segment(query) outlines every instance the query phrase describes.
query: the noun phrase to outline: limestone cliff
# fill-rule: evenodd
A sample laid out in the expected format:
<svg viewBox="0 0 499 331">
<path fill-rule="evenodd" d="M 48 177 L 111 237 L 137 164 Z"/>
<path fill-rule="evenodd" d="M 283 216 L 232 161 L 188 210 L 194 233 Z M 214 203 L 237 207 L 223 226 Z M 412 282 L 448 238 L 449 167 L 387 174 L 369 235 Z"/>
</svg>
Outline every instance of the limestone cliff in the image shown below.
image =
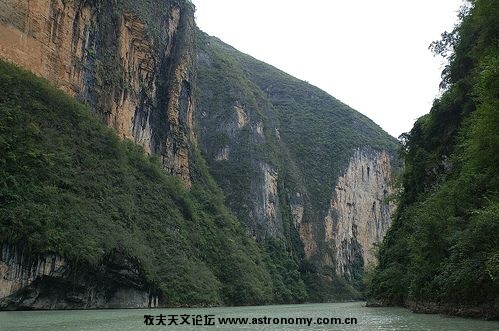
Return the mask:
<svg viewBox="0 0 499 331">
<path fill-rule="evenodd" d="M 389 226 L 394 208 L 391 198 L 394 192 L 392 177 L 392 158 L 387 151 L 376 151 L 370 148 L 360 148 L 355 150 L 343 175 L 339 176 L 323 221 L 316 223 L 304 222 L 305 205 L 301 194 L 297 193 L 291 198 L 290 208 L 293 222 L 299 233 L 303 245 L 306 258 L 320 260 L 319 264 L 323 267 L 327 266 L 333 267 L 337 275 L 352 280 L 355 273 L 358 277 L 365 266 L 376 263 L 373 246 L 381 241 Z"/>
<path fill-rule="evenodd" d="M 261 172 L 263 179 L 256 191 L 262 193 L 262 197 L 260 201 L 257 205 L 258 206 L 257 211 L 258 218 L 262 220 L 266 229 L 267 234 L 272 237 L 274 237 L 282 235 L 282 230 L 283 226 L 280 212 L 278 186 L 278 170 L 267 164 L 261 164 Z"/>
<path fill-rule="evenodd" d="M 199 100 L 196 118 L 200 143 L 216 179 L 226 194 L 228 206 L 247 226 L 249 234 L 262 243 L 271 239 L 284 241 L 287 254 L 304 264 L 303 259 L 312 264 L 311 271 L 320 274 L 319 278 L 332 282 L 335 277 L 352 281 L 360 279 L 365 265 L 374 262 L 373 245 L 381 240 L 389 225 L 393 206 L 388 200 L 393 190 L 391 185 L 392 159 L 397 146 L 395 141 L 369 120 L 327 94 L 272 67 L 241 53 L 217 39 L 200 34 L 197 51 Z"/>
<path fill-rule="evenodd" d="M 192 140 L 193 82 L 194 73 L 191 58 L 191 41 L 194 24 L 192 4 L 176 1 L 154 1 L 147 4 L 138 4 L 124 0 L 114 3 L 109 1 L 97 2 L 86 0 L 57 0 L 45 1 L 1 0 L 0 5 L 0 58 L 11 61 L 49 80 L 58 87 L 90 105 L 103 115 L 106 124 L 115 129 L 121 137 L 131 139 L 142 145 L 148 153 L 159 155 L 166 171 L 181 176 L 186 184 L 190 185 L 188 150 Z M 154 11 L 158 11 L 158 15 L 149 15 Z"/>
<path fill-rule="evenodd" d="M 357 272 L 369 264 L 375 263 L 374 249 L 373 245 L 380 242 L 389 227 L 394 206 L 390 199 L 393 192 L 393 186 L 391 176 L 392 172 L 390 158 L 386 151 L 378 152 L 371 149 L 358 149 L 351 158 L 347 170 L 338 180 L 331 200 L 330 207 L 324 220 L 325 236 L 326 243 L 334 255 L 326 255 L 324 262 L 330 264 L 334 261 L 336 273 L 351 280 L 355 267 Z"/>
<path fill-rule="evenodd" d="M 0 262 L 0 309 L 58 309 L 91 308 L 142 308 L 158 306 L 158 297 L 153 290 L 153 286 L 144 282 L 144 277 L 139 269 L 131 259 L 117 253 L 109 256 L 96 269 L 100 272 L 96 272 L 91 268 L 83 268 L 79 270 L 61 257 L 54 254 L 47 254 L 33 257 L 23 244 L 13 245 L 3 243 L 1 247 Z"/>
</svg>

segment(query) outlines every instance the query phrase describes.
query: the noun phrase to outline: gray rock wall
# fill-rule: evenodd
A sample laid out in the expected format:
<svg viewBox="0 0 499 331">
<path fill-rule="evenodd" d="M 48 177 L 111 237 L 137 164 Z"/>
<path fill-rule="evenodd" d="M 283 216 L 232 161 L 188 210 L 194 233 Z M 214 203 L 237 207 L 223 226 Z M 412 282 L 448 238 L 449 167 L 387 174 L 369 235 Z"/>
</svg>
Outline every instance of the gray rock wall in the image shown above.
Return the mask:
<svg viewBox="0 0 499 331">
<path fill-rule="evenodd" d="M 334 256 L 328 256 L 326 263 L 334 265 L 337 274 L 350 279 L 354 266 L 366 266 L 375 262 L 374 244 L 381 241 L 390 224 L 394 205 L 389 199 L 393 191 L 391 178 L 392 168 L 389 153 L 375 151 L 369 148 L 356 150 L 350 160 L 349 166 L 343 175 L 339 178 L 333 194 L 328 212 L 324 220 L 325 234 L 325 241 L 334 253 Z"/>
<path fill-rule="evenodd" d="M 46 254 L 38 256 L 31 256 L 23 245 L 14 245 L 3 243 L 1 247 L 0 264 L 0 309 L 64 309 L 87 308 L 139 308 L 156 307 L 160 304 L 160 300 L 154 287 L 144 281 L 144 276 L 138 266 L 130 259 L 118 253 L 108 256 L 96 267 L 85 266 L 80 270 L 65 259 L 55 254 Z"/>
</svg>

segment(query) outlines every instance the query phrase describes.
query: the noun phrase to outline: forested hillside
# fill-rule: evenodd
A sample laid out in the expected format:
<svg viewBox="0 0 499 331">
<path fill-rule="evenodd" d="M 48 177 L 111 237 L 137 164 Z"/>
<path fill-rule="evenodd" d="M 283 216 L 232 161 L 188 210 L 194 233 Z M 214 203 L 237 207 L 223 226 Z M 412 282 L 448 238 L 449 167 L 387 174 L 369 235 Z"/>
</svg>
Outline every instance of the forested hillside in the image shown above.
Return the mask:
<svg viewBox="0 0 499 331">
<path fill-rule="evenodd" d="M 403 188 L 398 199 L 399 206 L 392 225 L 379 250 L 379 265 L 370 281 L 370 301 L 386 304 L 405 304 L 421 311 L 436 311 L 467 315 L 478 315 L 499 318 L 499 2 L 492 0 L 467 1 L 460 13 L 460 23 L 452 32 L 442 34 L 442 40 L 430 45 L 434 52 L 447 58 L 448 62 L 442 76 L 443 95 L 435 101 L 430 113 L 418 119 L 410 132 L 402 136 L 403 148 L 401 153 L 405 161 L 405 168 L 401 179 Z"/>
<path fill-rule="evenodd" d="M 79 294 L 77 289 L 88 281 L 103 282 L 95 279 L 106 265 L 115 263 L 113 256 L 123 256 L 132 261 L 139 274 L 137 281 L 127 273 L 113 280 L 139 289 L 151 288 L 162 304 L 253 304 L 273 301 L 272 282 L 267 269 L 271 267 L 254 241 L 247 237 L 244 228 L 224 207 L 222 194 L 210 178 L 203 160 L 194 154 L 194 183 L 190 192 L 185 189 L 178 178 L 165 174 L 155 157 L 146 157 L 142 148 L 128 140 L 121 141 L 114 131 L 102 125 L 96 116 L 85 107 L 33 75 L 0 61 L 0 216 L 0 242 L 24 245 L 26 255 L 38 256 L 49 253 L 57 254 L 67 260 L 69 268 L 59 281 L 59 300 Z M 109 287 L 104 291 L 111 295 L 116 284 L 101 284 Z M 78 279 L 74 284 L 64 288 L 65 280 Z"/>
</svg>

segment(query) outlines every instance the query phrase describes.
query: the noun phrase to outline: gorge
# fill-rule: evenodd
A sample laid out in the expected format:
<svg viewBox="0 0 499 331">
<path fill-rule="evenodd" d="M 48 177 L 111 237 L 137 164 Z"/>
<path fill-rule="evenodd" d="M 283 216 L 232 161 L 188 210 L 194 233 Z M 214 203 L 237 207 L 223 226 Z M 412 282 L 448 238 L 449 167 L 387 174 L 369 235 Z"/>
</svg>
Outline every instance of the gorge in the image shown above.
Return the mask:
<svg viewBox="0 0 499 331">
<path fill-rule="evenodd" d="M 0 166 L 1 205 L 0 308 L 7 309 L 115 308 L 193 305 L 238 305 L 362 299 L 364 268 L 376 262 L 373 245 L 381 241 L 389 226 L 394 209 L 393 173 L 400 167 L 396 157 L 398 142 L 369 119 L 317 88 L 240 52 L 215 37 L 206 35 L 195 26 L 193 4 L 183 0 L 120 1 L 76 0 L 27 1 L 0 0 L 1 115 L 0 148 L 5 159 Z M 37 77 L 8 63 L 33 72 Z"/>
</svg>

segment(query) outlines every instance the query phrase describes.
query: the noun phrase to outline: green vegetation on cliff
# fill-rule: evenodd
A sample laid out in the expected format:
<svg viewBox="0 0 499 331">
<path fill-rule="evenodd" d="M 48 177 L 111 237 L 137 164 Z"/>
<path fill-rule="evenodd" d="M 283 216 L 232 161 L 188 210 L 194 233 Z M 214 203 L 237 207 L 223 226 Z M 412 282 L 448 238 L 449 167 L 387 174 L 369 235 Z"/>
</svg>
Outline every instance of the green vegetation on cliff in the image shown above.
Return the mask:
<svg viewBox="0 0 499 331">
<path fill-rule="evenodd" d="M 187 0 L 108 1 L 96 0 L 76 0 L 67 2 L 45 2 L 34 14 L 13 2 L 6 5 L 11 12 L 36 18 L 34 38 L 43 45 L 42 64 L 61 61 L 61 68 L 46 76 L 57 86 L 74 86 L 74 95 L 98 115 L 51 87 L 44 81 L 4 63 L 0 63 L 0 244 L 13 244 L 31 259 L 46 253 L 60 254 L 70 263 L 72 276 L 82 273 L 105 274 L 101 270 L 116 256 L 132 265 L 123 273 L 139 271 L 139 284 L 118 284 L 160 296 L 160 304 L 246 304 L 341 300 L 361 297 L 363 267 L 362 248 L 358 243 L 351 246 L 354 258 L 345 257 L 348 270 L 345 277 L 336 275 L 333 239 L 326 242 L 325 217 L 328 213 L 338 177 L 344 173 L 356 149 L 395 151 L 396 141 L 370 120 L 319 89 L 239 52 L 215 38 L 199 33 L 194 24 L 194 6 Z M 122 141 L 97 119 L 100 115 L 123 136 L 133 137 L 161 160 L 144 156 L 144 150 L 128 140 Z M 192 180 L 192 189 L 185 190 L 179 180 L 165 174 L 164 170 Z M 70 58 L 58 57 L 60 49 L 72 49 Z M 69 71 L 71 79 L 61 85 L 57 82 Z M 4 23 L 17 19 L 5 10 Z M 13 294 L 12 307 L 22 307 Z M 63 27 L 73 27 L 63 39 Z M 50 34 L 53 43 L 45 44 L 45 37 Z M 20 33 L 25 33 L 24 24 L 17 26 Z M 113 281 L 97 284 L 103 289 Z M 22 288 L 19 295 L 30 297 Z"/>
<path fill-rule="evenodd" d="M 316 220 L 323 216 L 331 197 L 331 191 L 338 177 L 345 169 L 354 149 L 368 145 L 380 150 L 395 151 L 397 147 L 396 141 L 371 120 L 320 89 L 239 51 L 215 38 L 201 33 L 198 40 L 199 64 L 199 86 L 200 92 L 199 105 L 201 117 L 199 121 L 206 129 L 201 138 L 207 150 L 213 154 L 218 147 L 228 145 L 230 138 L 223 134 L 224 138 L 216 135 L 220 130 L 216 125 L 229 120 L 235 104 L 241 104 L 246 111 L 250 122 L 261 122 L 264 132 L 264 138 L 259 142 L 240 135 L 237 142 L 243 141 L 247 150 L 234 154 L 255 156 L 277 167 L 286 173 L 287 182 L 294 182 L 301 187 L 295 189 L 308 192 L 306 200 L 313 207 L 308 209 L 310 218 Z M 251 135 L 251 130 L 246 127 L 245 135 Z M 209 114 L 202 116 L 203 111 Z M 233 140 L 231 145 L 237 146 Z"/>
<path fill-rule="evenodd" d="M 194 185 L 190 191 L 185 190 L 179 180 L 164 173 L 155 159 L 146 157 L 142 148 L 127 140 L 121 141 L 112 130 L 101 124 L 95 114 L 35 76 L 0 61 L 0 242 L 25 243 L 32 254 L 55 253 L 67 258 L 75 269 L 84 270 L 98 264 L 107 256 L 117 251 L 135 260 L 149 282 L 159 288 L 161 300 L 167 304 L 253 304 L 273 301 L 272 284 L 264 256 L 253 240 L 248 238 L 242 226 L 224 207 L 222 194 L 213 183 L 199 154 L 192 152 Z"/>
<path fill-rule="evenodd" d="M 418 119 L 410 133 L 401 136 L 404 143 L 402 153 L 405 160 L 405 168 L 402 178 L 403 190 L 399 198 L 399 208 L 393 224 L 380 248 L 379 257 L 380 263 L 371 280 L 370 289 L 371 298 L 386 304 L 421 303 L 429 302 L 451 306 L 482 307 L 498 314 L 499 308 L 499 93 L 499 2 L 492 0 L 470 1 L 460 14 L 461 22 L 451 33 L 445 33 L 442 40 L 432 44 L 434 52 L 448 57 L 448 64 L 443 73 L 443 95 L 435 101 L 430 113 Z"/>
<path fill-rule="evenodd" d="M 322 266 L 324 255 L 334 256 L 334 252 L 324 244 L 324 219 L 328 211 L 338 177 L 344 172 L 355 149 L 369 146 L 396 154 L 397 142 L 369 119 L 318 88 L 238 51 L 218 39 L 199 32 L 197 48 L 198 56 L 197 112 L 198 134 L 200 145 L 214 178 L 225 193 L 228 206 L 258 240 L 279 267 L 274 270 L 273 278 L 282 279 L 280 294 L 283 302 L 308 300 L 322 301 L 359 298 L 362 285 L 363 261 L 353 273 L 359 277 L 346 280 L 337 276 L 333 266 Z M 305 259 L 304 243 L 298 232 L 300 227 L 311 225 L 309 244 L 319 246 L 313 257 Z M 277 196 L 263 202 L 265 192 L 273 191 L 271 180 L 265 182 L 265 172 L 276 178 Z M 262 206 L 275 206 L 275 214 L 266 214 Z M 291 213 L 302 207 L 303 215 L 299 221 Z"/>
</svg>

